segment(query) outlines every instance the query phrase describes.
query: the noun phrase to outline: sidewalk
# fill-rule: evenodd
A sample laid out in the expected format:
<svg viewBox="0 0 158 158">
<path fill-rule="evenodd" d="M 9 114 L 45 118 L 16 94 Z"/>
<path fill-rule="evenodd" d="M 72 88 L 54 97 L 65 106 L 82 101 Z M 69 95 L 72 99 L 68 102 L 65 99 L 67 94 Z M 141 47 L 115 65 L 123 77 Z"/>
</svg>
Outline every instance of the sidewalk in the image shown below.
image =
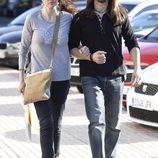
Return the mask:
<svg viewBox="0 0 158 158">
<path fill-rule="evenodd" d="M 36 119 L 33 127 L 32 142 L 28 142 L 25 133 L 25 128 L 23 107 L 21 106 L 19 94 L 17 90 L 18 84 L 18 75 L 17 71 L 10 68 L 6 68 L 0 67 L 0 131 L 0 158 L 40 158 L 39 133 L 37 120 Z M 84 106 L 83 95 L 78 93 L 75 87 L 72 87 L 69 94 L 64 115 L 62 135 L 61 146 L 61 158 L 91 158 L 91 153 L 90 151 L 88 138 L 87 129 L 88 122 L 85 115 Z M 118 152 L 119 158 L 158 158 L 158 129 L 140 125 L 132 122 L 127 119 L 126 110 L 123 109 L 122 120 L 122 132 L 119 143 L 118 148 Z"/>
</svg>

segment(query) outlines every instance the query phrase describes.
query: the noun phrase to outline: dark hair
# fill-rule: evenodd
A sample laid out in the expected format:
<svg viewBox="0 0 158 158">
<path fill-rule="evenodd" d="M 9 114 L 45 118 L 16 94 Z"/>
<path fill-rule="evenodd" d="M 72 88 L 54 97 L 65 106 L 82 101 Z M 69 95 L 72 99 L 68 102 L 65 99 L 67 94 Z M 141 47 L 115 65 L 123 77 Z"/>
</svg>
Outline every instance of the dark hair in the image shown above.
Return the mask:
<svg viewBox="0 0 158 158">
<path fill-rule="evenodd" d="M 74 3 L 70 0 L 58 0 L 60 8 L 61 11 L 65 11 L 70 13 L 74 15 L 76 13 L 76 9 Z"/>
<path fill-rule="evenodd" d="M 109 17 L 115 25 L 116 24 L 120 24 L 124 21 L 127 14 L 127 10 L 120 4 L 119 4 L 118 0 L 108 0 L 107 13 Z M 87 16 L 91 16 L 93 11 L 94 11 L 94 0 L 87 0 L 86 13 Z"/>
</svg>

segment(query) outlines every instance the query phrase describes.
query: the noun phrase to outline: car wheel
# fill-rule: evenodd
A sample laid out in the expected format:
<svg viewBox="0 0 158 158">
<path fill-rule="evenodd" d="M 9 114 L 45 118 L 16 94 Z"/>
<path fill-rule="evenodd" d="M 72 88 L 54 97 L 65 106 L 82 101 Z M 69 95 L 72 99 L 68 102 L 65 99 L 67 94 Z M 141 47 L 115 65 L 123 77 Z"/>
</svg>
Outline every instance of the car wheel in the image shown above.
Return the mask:
<svg viewBox="0 0 158 158">
<path fill-rule="evenodd" d="M 77 86 L 78 91 L 81 93 L 83 93 L 83 90 L 81 86 Z"/>
</svg>

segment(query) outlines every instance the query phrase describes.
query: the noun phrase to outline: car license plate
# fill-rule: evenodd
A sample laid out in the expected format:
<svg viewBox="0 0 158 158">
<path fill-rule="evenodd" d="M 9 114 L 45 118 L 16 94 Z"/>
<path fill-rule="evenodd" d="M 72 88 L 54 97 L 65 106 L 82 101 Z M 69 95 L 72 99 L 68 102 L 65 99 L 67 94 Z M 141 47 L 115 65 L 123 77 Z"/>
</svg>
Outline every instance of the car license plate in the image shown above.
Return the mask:
<svg viewBox="0 0 158 158">
<path fill-rule="evenodd" d="M 129 86 L 124 86 L 123 93 L 125 95 L 127 95 L 128 92 L 131 87 Z"/>
<path fill-rule="evenodd" d="M 152 111 L 153 109 L 153 102 L 149 100 L 137 98 L 132 98 L 132 106 L 134 107 L 143 109 Z"/>
<path fill-rule="evenodd" d="M 71 76 L 79 76 L 79 68 L 77 67 L 71 67 Z"/>
</svg>

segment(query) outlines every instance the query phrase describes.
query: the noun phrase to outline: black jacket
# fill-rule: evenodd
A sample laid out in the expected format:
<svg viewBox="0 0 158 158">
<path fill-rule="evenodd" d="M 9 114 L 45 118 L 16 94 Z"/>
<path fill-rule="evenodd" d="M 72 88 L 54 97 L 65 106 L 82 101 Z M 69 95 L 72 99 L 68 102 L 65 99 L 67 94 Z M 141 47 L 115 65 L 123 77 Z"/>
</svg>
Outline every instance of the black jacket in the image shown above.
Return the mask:
<svg viewBox="0 0 158 158">
<path fill-rule="evenodd" d="M 134 47 L 138 47 L 138 43 L 130 25 L 130 23 L 127 15 L 125 20 L 122 24 L 118 25 L 114 25 L 109 16 L 105 13 L 102 18 L 101 22 L 99 22 L 99 19 L 95 12 L 92 17 L 87 17 L 85 13 L 85 11 L 81 11 L 80 13 L 76 14 L 72 22 L 70 30 L 69 41 L 69 46 L 70 50 L 73 48 L 78 47 L 81 43 L 83 46 L 87 46 L 90 50 L 90 53 L 94 53 L 96 51 L 100 50 L 105 51 L 107 52 L 106 57 L 107 58 L 105 64 L 96 64 L 95 62 L 82 60 L 80 62 L 80 75 L 83 76 L 107 76 L 115 74 L 120 75 L 118 74 L 122 75 L 126 74 L 125 67 L 124 62 L 123 64 L 122 45 L 122 36 L 125 41 L 125 45 L 127 46 L 129 51 Z"/>
</svg>

